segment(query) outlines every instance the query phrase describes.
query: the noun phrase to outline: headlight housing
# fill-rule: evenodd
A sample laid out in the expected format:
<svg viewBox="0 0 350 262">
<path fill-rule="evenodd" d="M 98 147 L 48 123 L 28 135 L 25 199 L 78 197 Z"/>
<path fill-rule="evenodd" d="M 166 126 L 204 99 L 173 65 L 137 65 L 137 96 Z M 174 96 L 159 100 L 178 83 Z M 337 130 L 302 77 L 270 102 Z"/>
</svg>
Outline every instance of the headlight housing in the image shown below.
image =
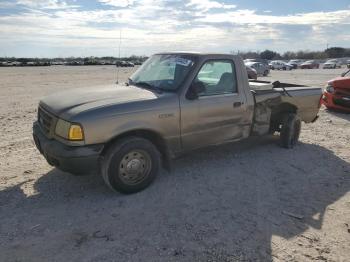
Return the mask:
<svg viewBox="0 0 350 262">
<path fill-rule="evenodd" d="M 328 83 L 326 87 L 326 91 L 329 93 L 334 93 L 334 86 L 333 88 L 332 83 Z"/>
<path fill-rule="evenodd" d="M 76 123 L 71 123 L 67 121 L 60 119 L 59 119 L 56 124 L 55 133 L 58 136 L 63 138 L 67 140 L 74 141 L 80 141 L 84 140 L 84 136 L 83 129 L 81 125 Z"/>
</svg>

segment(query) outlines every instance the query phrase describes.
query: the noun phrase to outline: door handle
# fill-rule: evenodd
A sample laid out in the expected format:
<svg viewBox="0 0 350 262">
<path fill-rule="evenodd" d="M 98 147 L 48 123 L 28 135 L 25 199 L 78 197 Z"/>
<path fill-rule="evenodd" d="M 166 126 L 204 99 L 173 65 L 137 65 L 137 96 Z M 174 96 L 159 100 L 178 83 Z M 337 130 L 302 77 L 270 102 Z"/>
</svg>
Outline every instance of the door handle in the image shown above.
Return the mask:
<svg viewBox="0 0 350 262">
<path fill-rule="evenodd" d="M 233 107 L 237 108 L 235 107 L 239 107 L 244 103 L 240 102 L 235 102 L 233 103 Z"/>
</svg>

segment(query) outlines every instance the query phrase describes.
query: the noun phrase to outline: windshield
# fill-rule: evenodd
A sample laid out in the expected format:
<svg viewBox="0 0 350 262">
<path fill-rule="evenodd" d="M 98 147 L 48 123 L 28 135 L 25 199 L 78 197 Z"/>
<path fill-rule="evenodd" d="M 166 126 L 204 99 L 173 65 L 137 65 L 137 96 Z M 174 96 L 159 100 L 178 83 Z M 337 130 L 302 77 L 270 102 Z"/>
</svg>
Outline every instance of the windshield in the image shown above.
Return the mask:
<svg viewBox="0 0 350 262">
<path fill-rule="evenodd" d="M 181 84 L 184 80 L 187 75 L 194 64 L 193 57 L 188 55 L 168 54 L 162 54 L 160 55 L 154 55 L 149 58 L 130 78 L 130 84 L 147 86 L 147 87 L 161 90 L 166 91 L 175 91 Z"/>
</svg>

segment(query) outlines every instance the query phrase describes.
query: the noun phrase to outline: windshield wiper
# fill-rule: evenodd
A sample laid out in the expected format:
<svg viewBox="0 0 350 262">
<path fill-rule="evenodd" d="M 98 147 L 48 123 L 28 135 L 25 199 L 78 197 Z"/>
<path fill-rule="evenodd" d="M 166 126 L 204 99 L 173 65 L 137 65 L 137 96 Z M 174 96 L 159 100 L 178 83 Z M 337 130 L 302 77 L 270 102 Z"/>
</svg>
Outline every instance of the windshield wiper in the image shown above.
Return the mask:
<svg viewBox="0 0 350 262">
<path fill-rule="evenodd" d="M 135 82 L 130 79 L 129 80 L 129 84 L 134 85 L 140 87 L 142 87 L 149 90 L 153 90 L 159 93 L 162 93 L 163 92 L 162 89 L 147 82 L 139 81 L 141 82 Z"/>
</svg>

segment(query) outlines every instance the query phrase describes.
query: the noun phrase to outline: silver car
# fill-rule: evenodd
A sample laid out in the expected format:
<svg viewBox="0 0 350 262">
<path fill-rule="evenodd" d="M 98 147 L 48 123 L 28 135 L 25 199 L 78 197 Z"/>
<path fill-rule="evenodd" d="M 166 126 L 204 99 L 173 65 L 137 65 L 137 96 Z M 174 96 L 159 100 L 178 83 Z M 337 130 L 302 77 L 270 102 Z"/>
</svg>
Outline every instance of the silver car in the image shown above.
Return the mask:
<svg viewBox="0 0 350 262">
<path fill-rule="evenodd" d="M 258 62 L 246 62 L 245 65 L 252 68 L 256 70 L 258 76 L 267 76 L 269 74 L 270 70 L 268 65 Z"/>
<path fill-rule="evenodd" d="M 269 63 L 269 67 L 273 70 L 292 70 L 293 68 L 293 66 L 283 61 L 279 60 L 274 60 L 276 61 L 272 61 Z"/>
<path fill-rule="evenodd" d="M 324 69 L 330 69 L 341 68 L 341 62 L 339 60 L 335 59 L 331 59 L 331 60 L 326 61 L 326 63 L 324 63 L 323 68 Z"/>
</svg>

